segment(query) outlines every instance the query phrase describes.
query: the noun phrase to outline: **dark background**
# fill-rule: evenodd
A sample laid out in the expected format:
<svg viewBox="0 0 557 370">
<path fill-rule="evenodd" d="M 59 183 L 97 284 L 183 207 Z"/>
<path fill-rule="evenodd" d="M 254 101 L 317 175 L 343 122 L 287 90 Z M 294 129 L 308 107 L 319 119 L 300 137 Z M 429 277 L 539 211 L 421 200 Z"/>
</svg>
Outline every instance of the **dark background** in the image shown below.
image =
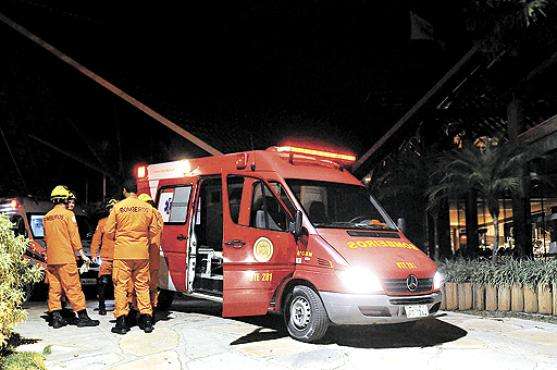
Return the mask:
<svg viewBox="0 0 557 370">
<path fill-rule="evenodd" d="M 147 6 L 130 1 L 89 1 L 3 0 L 0 5 L 1 12 L 102 76 L 223 152 L 231 152 L 255 148 L 262 149 L 288 139 L 321 141 L 324 145 L 362 154 L 422 96 L 471 46 L 457 1 L 289 1 L 179 2 L 150 2 Z M 135 163 L 163 161 L 205 155 L 202 151 L 102 88 L 3 24 L 0 24 L 0 39 L 3 50 L 0 62 L 0 123 L 25 181 L 25 186 L 10 158 L 5 144 L 0 142 L 0 196 L 29 193 L 44 196 L 58 183 L 69 184 L 83 200 L 87 183 L 89 201 L 101 198 L 101 175 L 33 140 L 30 133 L 116 175 L 126 175 Z M 411 10 L 433 25 L 434 40 L 414 40 L 411 28 Z"/>
</svg>

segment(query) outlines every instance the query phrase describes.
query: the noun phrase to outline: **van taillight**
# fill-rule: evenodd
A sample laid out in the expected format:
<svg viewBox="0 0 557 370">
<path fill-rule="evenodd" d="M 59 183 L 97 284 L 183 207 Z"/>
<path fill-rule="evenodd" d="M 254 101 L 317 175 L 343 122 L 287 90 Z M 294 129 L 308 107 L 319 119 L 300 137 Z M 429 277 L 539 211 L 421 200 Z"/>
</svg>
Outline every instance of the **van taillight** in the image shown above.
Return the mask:
<svg viewBox="0 0 557 370">
<path fill-rule="evenodd" d="M 137 178 L 142 178 L 146 177 L 147 174 L 147 170 L 146 166 L 138 166 L 137 169 Z"/>
</svg>

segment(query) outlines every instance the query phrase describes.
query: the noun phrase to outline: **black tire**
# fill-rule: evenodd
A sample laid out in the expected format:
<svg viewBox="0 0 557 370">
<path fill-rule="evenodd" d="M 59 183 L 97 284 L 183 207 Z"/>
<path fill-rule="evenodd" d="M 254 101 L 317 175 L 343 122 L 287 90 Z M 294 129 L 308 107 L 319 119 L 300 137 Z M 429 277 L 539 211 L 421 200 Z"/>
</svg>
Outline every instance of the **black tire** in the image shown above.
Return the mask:
<svg viewBox="0 0 557 370">
<path fill-rule="evenodd" d="M 317 342 L 324 337 L 330 324 L 330 322 L 324 306 L 320 297 L 312 288 L 302 285 L 298 285 L 289 293 L 285 300 L 284 313 L 285 322 L 289 335 L 295 339 L 304 342 L 310 343 Z"/>
<path fill-rule="evenodd" d="M 171 307 L 176 294 L 175 292 L 170 291 L 161 289 L 159 292 L 158 301 L 158 309 L 164 311 L 168 311 Z"/>
</svg>

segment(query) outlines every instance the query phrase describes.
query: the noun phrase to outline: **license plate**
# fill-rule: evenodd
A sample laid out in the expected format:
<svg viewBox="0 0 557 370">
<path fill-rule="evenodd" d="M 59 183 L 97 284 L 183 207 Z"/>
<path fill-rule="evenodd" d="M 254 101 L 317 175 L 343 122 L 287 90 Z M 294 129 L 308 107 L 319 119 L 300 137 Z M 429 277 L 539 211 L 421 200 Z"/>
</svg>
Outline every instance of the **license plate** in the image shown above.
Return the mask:
<svg viewBox="0 0 557 370">
<path fill-rule="evenodd" d="M 407 318 L 415 318 L 426 317 L 429 315 L 429 311 L 427 305 L 407 305 L 409 306 L 405 306 L 405 310 Z"/>
</svg>

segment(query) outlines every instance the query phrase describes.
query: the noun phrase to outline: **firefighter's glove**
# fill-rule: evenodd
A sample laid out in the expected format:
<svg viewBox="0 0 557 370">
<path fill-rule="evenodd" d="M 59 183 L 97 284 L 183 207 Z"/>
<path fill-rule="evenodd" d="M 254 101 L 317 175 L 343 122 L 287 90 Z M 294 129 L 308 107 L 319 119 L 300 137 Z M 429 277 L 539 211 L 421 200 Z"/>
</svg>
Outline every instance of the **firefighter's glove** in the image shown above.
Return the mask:
<svg viewBox="0 0 557 370">
<path fill-rule="evenodd" d="M 89 271 L 90 264 L 91 262 L 89 258 L 87 258 L 87 260 L 83 262 L 84 263 L 80 266 L 79 271 L 80 274 L 83 274 Z"/>
</svg>

